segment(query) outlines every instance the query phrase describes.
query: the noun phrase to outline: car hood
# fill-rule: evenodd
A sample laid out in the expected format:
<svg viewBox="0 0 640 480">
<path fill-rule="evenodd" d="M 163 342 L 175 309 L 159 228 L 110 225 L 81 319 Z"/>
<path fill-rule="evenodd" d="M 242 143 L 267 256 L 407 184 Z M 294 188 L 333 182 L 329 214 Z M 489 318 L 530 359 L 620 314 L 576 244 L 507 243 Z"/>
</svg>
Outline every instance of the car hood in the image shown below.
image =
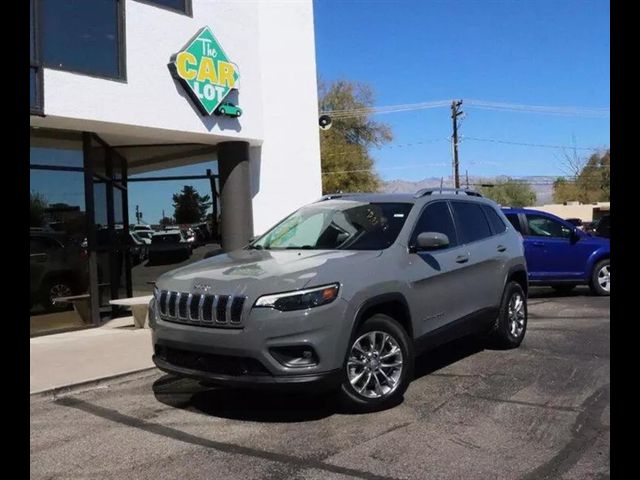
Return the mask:
<svg viewBox="0 0 640 480">
<path fill-rule="evenodd" d="M 166 273 L 157 280 L 157 288 L 165 290 L 200 293 L 204 291 L 216 294 L 243 295 L 253 297 L 265 294 L 300 289 L 306 286 L 313 286 L 315 277 L 330 278 L 336 282 L 340 281 L 340 272 L 379 256 L 382 251 L 296 250 L 241 250 L 215 256 Z"/>
</svg>

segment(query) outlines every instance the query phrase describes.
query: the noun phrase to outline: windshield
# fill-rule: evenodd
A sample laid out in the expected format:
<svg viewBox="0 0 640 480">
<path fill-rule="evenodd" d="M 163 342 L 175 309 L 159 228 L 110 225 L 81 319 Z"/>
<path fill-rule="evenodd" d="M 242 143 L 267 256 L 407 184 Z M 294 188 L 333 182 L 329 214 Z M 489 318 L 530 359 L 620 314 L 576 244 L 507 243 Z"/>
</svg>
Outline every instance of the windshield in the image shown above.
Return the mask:
<svg viewBox="0 0 640 480">
<path fill-rule="evenodd" d="M 385 249 L 394 243 L 413 204 L 405 203 L 370 203 L 351 201 L 326 201 L 301 208 L 251 244 L 248 248 L 259 249 L 311 249 L 376 250 Z"/>
<path fill-rule="evenodd" d="M 134 235 L 147 239 L 151 238 L 152 234 L 152 232 L 144 231 L 137 231 L 139 232 L 135 232 Z"/>
</svg>

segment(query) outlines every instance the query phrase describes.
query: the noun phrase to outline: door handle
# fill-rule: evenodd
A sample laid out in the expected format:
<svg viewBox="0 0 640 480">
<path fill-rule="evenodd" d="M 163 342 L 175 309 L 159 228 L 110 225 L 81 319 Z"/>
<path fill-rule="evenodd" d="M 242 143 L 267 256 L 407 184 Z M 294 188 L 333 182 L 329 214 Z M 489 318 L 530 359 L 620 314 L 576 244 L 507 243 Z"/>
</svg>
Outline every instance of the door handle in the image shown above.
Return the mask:
<svg viewBox="0 0 640 480">
<path fill-rule="evenodd" d="M 497 251 L 499 252 L 503 252 L 507 250 L 507 247 L 506 247 L 502 245 L 498 245 L 497 247 Z"/>
<path fill-rule="evenodd" d="M 455 258 L 456 263 L 460 263 L 460 264 L 468 262 L 469 258 L 469 256 L 467 255 L 460 255 Z"/>
</svg>

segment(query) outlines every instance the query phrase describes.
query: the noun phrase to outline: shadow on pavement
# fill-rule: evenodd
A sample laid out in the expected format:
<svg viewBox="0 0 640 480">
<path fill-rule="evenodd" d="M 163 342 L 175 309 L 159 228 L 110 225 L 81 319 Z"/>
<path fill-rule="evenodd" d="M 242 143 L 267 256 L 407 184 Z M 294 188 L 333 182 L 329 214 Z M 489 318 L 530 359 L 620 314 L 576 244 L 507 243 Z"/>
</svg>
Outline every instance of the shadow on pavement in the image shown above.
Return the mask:
<svg viewBox="0 0 640 480">
<path fill-rule="evenodd" d="M 286 423 L 318 420 L 342 412 L 335 396 L 329 393 L 306 393 L 235 389 L 204 386 L 195 380 L 177 378 L 170 375 L 166 375 L 155 381 L 152 387 L 157 400 L 169 406 L 198 412 L 212 416 L 236 420 L 263 422 L 277 422 Z"/>
<path fill-rule="evenodd" d="M 531 287 L 528 296 L 529 299 L 546 298 L 559 298 L 587 296 L 593 296 L 588 286 L 576 286 L 573 290 L 567 291 L 558 291 L 550 287 Z"/>
<path fill-rule="evenodd" d="M 358 414 L 342 406 L 336 394 L 329 392 L 303 392 L 258 390 L 223 388 L 204 385 L 195 380 L 178 378 L 171 375 L 165 375 L 155 381 L 152 388 L 156 399 L 167 406 L 199 412 L 207 415 L 236 420 L 248 421 L 289 423 L 319 420 L 335 414 Z M 466 337 L 429 351 L 416 359 L 414 381 L 483 350 L 486 346 L 484 341 L 477 337 Z M 405 400 L 400 399 L 399 404 Z"/>
</svg>

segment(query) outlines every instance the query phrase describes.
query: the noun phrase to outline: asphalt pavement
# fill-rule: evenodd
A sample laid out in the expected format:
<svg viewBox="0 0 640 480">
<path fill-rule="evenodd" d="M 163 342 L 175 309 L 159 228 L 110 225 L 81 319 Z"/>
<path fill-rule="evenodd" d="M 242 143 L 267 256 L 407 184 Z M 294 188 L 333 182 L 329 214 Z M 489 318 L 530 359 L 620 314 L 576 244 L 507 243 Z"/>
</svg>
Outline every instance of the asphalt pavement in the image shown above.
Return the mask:
<svg viewBox="0 0 640 480">
<path fill-rule="evenodd" d="M 557 296 L 547 289 L 535 289 L 529 301 L 529 329 L 521 347 L 510 351 L 486 349 L 477 340 L 463 339 L 423 355 L 417 362 L 416 377 L 399 406 L 382 412 L 356 415 L 341 411 L 331 397 L 324 395 L 305 395 L 212 389 L 153 370 L 89 390 L 51 399 L 33 398 L 31 402 L 31 478 L 152 479 L 425 479 L 609 479 L 609 298 L 591 296 L 583 288 L 568 296 Z"/>
</svg>

